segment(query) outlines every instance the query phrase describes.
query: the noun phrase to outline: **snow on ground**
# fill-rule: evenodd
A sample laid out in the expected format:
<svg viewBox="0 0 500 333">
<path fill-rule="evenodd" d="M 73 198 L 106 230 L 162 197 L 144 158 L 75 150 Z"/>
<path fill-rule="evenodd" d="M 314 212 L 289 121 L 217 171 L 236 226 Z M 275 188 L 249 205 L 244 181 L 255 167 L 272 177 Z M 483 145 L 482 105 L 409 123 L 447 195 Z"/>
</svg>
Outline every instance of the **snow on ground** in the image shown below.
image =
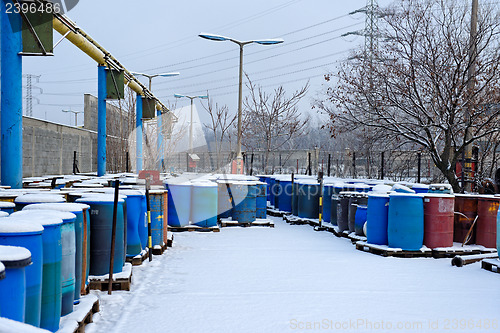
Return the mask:
<svg viewBox="0 0 500 333">
<path fill-rule="evenodd" d="M 134 267 L 132 292 L 114 292 L 112 296 L 98 292 L 101 302 L 101 312 L 94 316 L 94 323 L 87 326 L 86 332 L 294 332 L 327 331 L 352 332 L 398 331 L 411 332 L 500 332 L 500 275 L 481 270 L 478 263 L 459 268 L 450 266 L 451 259 L 414 259 L 386 258 L 359 251 L 346 239 L 339 239 L 326 232 L 316 232 L 309 226 L 292 226 L 275 217 L 276 228 L 223 228 L 220 233 L 175 233 L 174 246 L 163 256 L 155 256 L 153 262 Z"/>
</svg>

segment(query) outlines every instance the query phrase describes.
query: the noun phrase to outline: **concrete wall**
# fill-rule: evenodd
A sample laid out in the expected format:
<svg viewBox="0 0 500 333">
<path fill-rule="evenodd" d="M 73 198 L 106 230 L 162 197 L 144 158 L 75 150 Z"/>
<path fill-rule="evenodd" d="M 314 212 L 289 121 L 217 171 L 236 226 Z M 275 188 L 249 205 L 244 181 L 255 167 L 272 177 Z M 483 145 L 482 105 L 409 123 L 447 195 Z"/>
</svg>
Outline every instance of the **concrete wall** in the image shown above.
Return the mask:
<svg viewBox="0 0 500 333">
<path fill-rule="evenodd" d="M 73 171 L 73 159 L 74 151 L 77 151 L 77 155 L 78 167 L 80 172 L 92 172 L 96 170 L 97 166 L 96 156 L 97 146 L 97 132 L 78 128 L 23 116 L 23 177 L 60 174 L 71 174 Z"/>
</svg>

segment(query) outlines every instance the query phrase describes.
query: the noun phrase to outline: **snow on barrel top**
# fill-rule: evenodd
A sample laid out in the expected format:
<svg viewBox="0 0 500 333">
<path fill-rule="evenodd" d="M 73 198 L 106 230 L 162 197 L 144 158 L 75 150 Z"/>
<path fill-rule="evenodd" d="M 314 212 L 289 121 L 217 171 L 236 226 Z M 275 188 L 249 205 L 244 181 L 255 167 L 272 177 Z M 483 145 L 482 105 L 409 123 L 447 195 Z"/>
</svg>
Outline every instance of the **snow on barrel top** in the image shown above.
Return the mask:
<svg viewBox="0 0 500 333">
<path fill-rule="evenodd" d="M 65 198 L 61 195 L 53 194 L 31 193 L 29 194 L 24 194 L 20 196 L 19 196 L 15 199 L 15 203 L 23 204 L 36 203 L 46 203 L 65 202 Z"/>
<path fill-rule="evenodd" d="M 77 212 L 85 210 L 83 209 L 88 209 L 91 207 L 87 205 L 79 203 L 40 203 L 38 204 L 32 204 L 28 205 L 23 208 L 23 211 L 30 210 L 52 210 L 66 212 Z"/>
<path fill-rule="evenodd" d="M 37 234 L 42 233 L 44 229 L 42 225 L 32 220 L 27 220 L 22 218 L 8 217 L 0 218 L 0 235 L 10 234 L 25 233 L 32 234 L 30 233 Z"/>
</svg>

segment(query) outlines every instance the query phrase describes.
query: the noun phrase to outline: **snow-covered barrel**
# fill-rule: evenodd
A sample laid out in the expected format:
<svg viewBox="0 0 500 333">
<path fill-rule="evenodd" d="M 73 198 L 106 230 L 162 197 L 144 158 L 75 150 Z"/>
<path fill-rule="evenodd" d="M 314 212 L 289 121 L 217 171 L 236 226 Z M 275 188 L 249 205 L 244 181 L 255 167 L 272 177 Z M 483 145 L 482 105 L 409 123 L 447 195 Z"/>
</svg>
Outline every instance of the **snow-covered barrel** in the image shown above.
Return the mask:
<svg viewBox="0 0 500 333">
<path fill-rule="evenodd" d="M 104 275 L 109 273 L 110 256 L 114 202 L 114 195 L 95 195 L 85 196 L 77 200 L 77 203 L 83 203 L 90 206 L 90 223 L 91 227 L 90 236 L 90 260 L 89 275 Z M 124 209 L 125 199 L 121 196 L 118 201 L 117 218 L 115 238 L 114 259 L 113 273 L 121 273 L 124 263 L 125 234 L 124 230 L 125 224 Z"/>
<path fill-rule="evenodd" d="M 26 285 L 25 322 L 34 326 L 39 327 L 40 321 L 43 260 L 43 248 L 42 235 L 44 228 L 40 223 L 32 222 L 27 222 L 24 218 L 8 217 L 6 218 L 0 218 L 0 245 L 17 246 L 24 247 L 30 251 L 32 264 L 26 267 Z"/>
<path fill-rule="evenodd" d="M 416 251 L 421 249 L 423 245 L 424 231 L 424 218 L 423 195 L 406 193 L 394 193 L 390 195 L 388 222 L 388 246 L 394 248 L 399 248 L 410 251 Z"/>
<path fill-rule="evenodd" d="M 319 219 L 319 202 L 322 195 L 320 188 L 320 184 L 315 180 L 309 179 L 297 180 L 298 186 L 298 216 L 304 218 L 315 219 Z"/>
<path fill-rule="evenodd" d="M 388 245 L 388 234 L 387 230 L 388 226 L 389 194 L 379 193 L 370 193 L 368 196 L 367 221 L 367 242 L 372 244 L 383 245 Z"/>
<path fill-rule="evenodd" d="M 482 195 L 478 197 L 478 216 L 476 226 L 476 244 L 484 246 L 488 248 L 495 248 L 497 239 L 497 214 L 499 206 L 500 201 L 500 197 L 491 196 L 489 195 Z"/>
<path fill-rule="evenodd" d="M 191 190 L 192 184 L 188 181 L 183 181 L 179 182 L 167 182 L 166 184 L 168 192 L 168 225 L 174 227 L 184 227 L 189 225 L 190 221 Z"/>
<path fill-rule="evenodd" d="M 337 206 L 337 225 L 340 232 L 344 231 L 349 230 L 349 203 L 352 192 L 344 192 L 344 191 L 339 193 L 339 202 Z"/>
<path fill-rule="evenodd" d="M 11 214 L 14 212 L 15 208 L 15 204 L 11 202 L 1 202 L 0 200 L 0 211 L 5 212 L 9 214 Z"/>
<path fill-rule="evenodd" d="M 2 281 L 0 281 L 0 317 L 8 318 L 20 322 L 24 322 L 25 318 L 26 298 L 26 269 L 31 263 L 31 255 L 30 251 L 23 247 L 11 246 L 0 246 L 0 273 Z"/>
<path fill-rule="evenodd" d="M 279 186 L 275 187 L 278 192 L 273 194 L 279 198 L 276 201 L 277 204 L 276 209 L 286 212 L 292 212 L 292 192 L 293 194 L 292 185 L 292 180 L 290 175 L 283 175 L 275 177 L 278 185 Z"/>
<path fill-rule="evenodd" d="M 263 219 L 267 218 L 267 184 L 264 182 L 256 182 L 256 218 L 259 219 Z"/>
<path fill-rule="evenodd" d="M 149 193 L 151 219 L 152 239 L 152 246 L 163 246 L 164 242 L 164 234 L 166 231 L 165 227 L 167 210 L 165 210 L 166 205 L 165 201 L 168 200 L 166 196 L 167 192 L 164 190 L 150 190 Z M 127 236 L 127 243 L 129 238 Z"/>
<path fill-rule="evenodd" d="M 217 215 L 218 205 L 217 201 L 218 197 L 218 186 L 215 182 L 193 182 L 192 186 L 191 201 L 191 220 L 193 224 L 202 227 L 213 227 L 217 225 Z"/>
<path fill-rule="evenodd" d="M 15 200 L 16 210 L 22 210 L 24 206 L 31 204 L 42 203 L 60 203 L 65 202 L 65 198 L 61 195 L 50 193 L 29 193 L 31 194 L 26 194 L 16 197 Z"/>
<path fill-rule="evenodd" d="M 233 195 L 233 199 L 235 204 L 232 214 L 232 220 L 241 223 L 253 223 L 256 219 L 256 201 L 257 189 L 255 181 L 236 181 L 231 184 L 231 191 Z"/>
<path fill-rule="evenodd" d="M 322 214 L 324 222 L 326 222 L 330 223 L 331 221 L 332 198 L 334 194 L 334 184 L 325 184 L 323 188 L 323 209 Z"/>
<path fill-rule="evenodd" d="M 447 194 L 428 193 L 424 195 L 424 245 L 430 248 L 447 247 L 453 246 L 453 239 L 455 196 Z"/>
</svg>

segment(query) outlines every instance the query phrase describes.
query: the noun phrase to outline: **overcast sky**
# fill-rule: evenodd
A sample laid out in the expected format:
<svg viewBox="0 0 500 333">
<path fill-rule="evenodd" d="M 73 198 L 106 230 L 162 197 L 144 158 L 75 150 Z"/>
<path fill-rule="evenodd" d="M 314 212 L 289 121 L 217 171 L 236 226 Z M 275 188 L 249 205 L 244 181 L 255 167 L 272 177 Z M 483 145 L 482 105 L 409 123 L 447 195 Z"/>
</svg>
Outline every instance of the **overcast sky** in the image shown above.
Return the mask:
<svg viewBox="0 0 500 333">
<path fill-rule="evenodd" d="M 214 42 L 198 38 L 200 31 L 224 35 L 241 40 L 265 38 L 284 38 L 285 44 L 275 46 L 249 45 L 245 47 L 244 69 L 253 81 L 270 90 L 279 85 L 291 92 L 303 85 L 309 80 L 311 85 L 307 98 L 300 106 L 303 112 L 310 112 L 310 101 L 321 88 L 324 74 L 335 69 L 336 62 L 346 58 L 349 51 L 363 44 L 363 37 L 340 37 L 343 33 L 364 29 L 364 14 L 346 15 L 350 12 L 365 6 L 367 0 L 266 0 L 239 1 L 221 0 L 166 1 L 154 0 L 143 1 L 117 0 L 81 0 L 77 7 L 68 13 L 69 17 L 117 58 L 128 70 L 154 73 L 178 71 L 182 74 L 175 78 L 156 78 L 153 82 L 153 92 L 169 105 L 176 102 L 172 94 L 204 94 L 208 91 L 216 103 L 228 105 L 231 111 L 236 112 L 239 56 L 238 46 L 230 42 Z M 74 125 L 74 116 L 61 113 L 62 109 L 83 110 L 83 93 L 97 93 L 97 64 L 69 42 L 64 40 L 54 51 L 55 57 L 26 57 L 23 61 L 23 73 L 41 75 L 40 82 L 35 85 L 43 89 L 42 95 L 37 88 L 32 91 L 41 104 L 34 100 L 34 117 Z M 178 100 L 177 106 L 189 105 L 189 100 Z M 380 0 L 380 6 L 388 5 L 390 0 Z M 204 121 L 203 108 L 199 105 L 200 118 Z M 54 41 L 59 40 L 60 34 L 54 32 Z"/>
</svg>

